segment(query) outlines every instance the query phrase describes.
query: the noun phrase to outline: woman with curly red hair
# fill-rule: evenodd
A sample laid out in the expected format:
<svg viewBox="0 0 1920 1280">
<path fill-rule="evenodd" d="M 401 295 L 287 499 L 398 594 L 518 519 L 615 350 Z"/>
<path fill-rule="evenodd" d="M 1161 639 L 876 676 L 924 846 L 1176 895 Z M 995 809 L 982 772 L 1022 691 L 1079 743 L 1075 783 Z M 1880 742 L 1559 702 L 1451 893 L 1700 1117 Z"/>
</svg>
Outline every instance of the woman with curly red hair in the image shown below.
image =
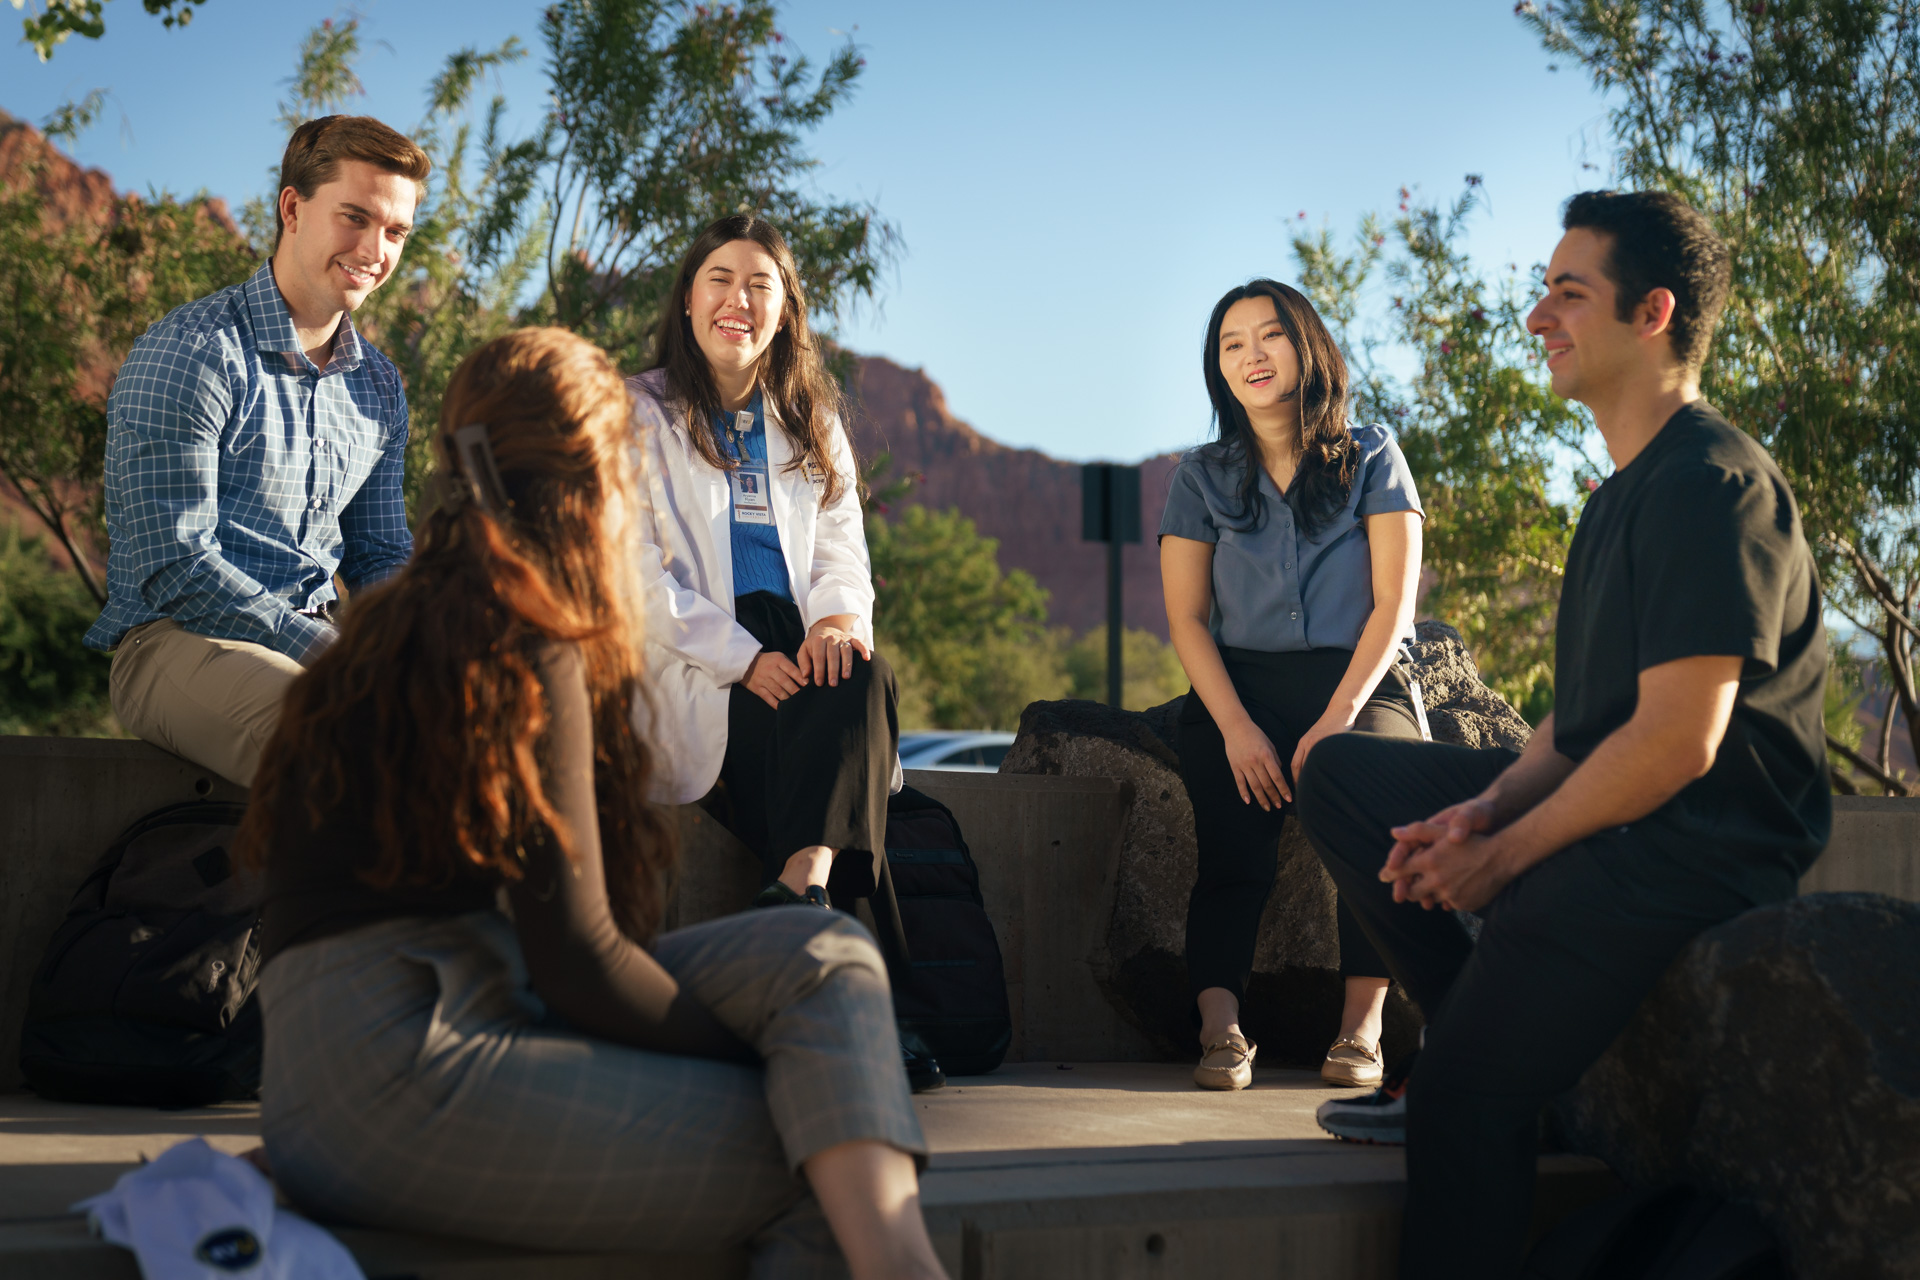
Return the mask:
<svg viewBox="0 0 1920 1280">
<path fill-rule="evenodd" d="M 918 1209 L 917 1168 L 926 1152 L 901 1070 L 884 965 L 866 933 L 840 913 L 788 908 L 656 935 L 673 858 L 672 830 L 645 798 L 655 761 L 630 714 L 643 692 L 631 401 L 600 350 L 561 329 L 528 329 L 489 342 L 467 359 L 448 386 L 436 450 L 451 496 L 423 522 L 414 559 L 394 580 L 355 599 L 338 640 L 294 685 L 257 777 L 241 847 L 266 873 L 261 994 L 266 1023 L 262 1125 L 276 1178 L 297 1203 L 331 1219 L 549 1248 L 683 1252 L 747 1244 L 759 1275 L 840 1274 L 840 1250 L 856 1276 L 941 1276 Z"/>
</svg>

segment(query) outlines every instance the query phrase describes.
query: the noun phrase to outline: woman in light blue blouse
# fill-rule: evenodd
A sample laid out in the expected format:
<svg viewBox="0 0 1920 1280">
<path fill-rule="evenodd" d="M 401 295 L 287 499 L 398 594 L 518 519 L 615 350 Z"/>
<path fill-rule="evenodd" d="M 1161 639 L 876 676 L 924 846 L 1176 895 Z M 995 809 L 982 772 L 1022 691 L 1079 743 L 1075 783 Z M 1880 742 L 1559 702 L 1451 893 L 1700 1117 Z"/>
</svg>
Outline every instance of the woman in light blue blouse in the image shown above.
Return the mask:
<svg viewBox="0 0 1920 1280">
<path fill-rule="evenodd" d="M 1194 1079 L 1202 1088 L 1239 1089 L 1249 1084 L 1255 1049 L 1239 1026 L 1240 1004 L 1253 963 L 1259 921 L 1275 878 L 1278 841 L 1293 799 L 1293 782 L 1315 743 L 1328 735 L 1354 730 L 1419 737 L 1423 718 L 1398 660 L 1410 638 L 1420 566 L 1421 509 L 1404 457 L 1386 428 L 1347 423 L 1347 366 L 1307 298 L 1286 285 L 1262 278 L 1228 292 L 1212 310 L 1202 358 L 1218 439 L 1187 454 L 1174 474 L 1159 534 L 1163 581 L 1171 638 L 1193 686 L 1180 716 L 1179 755 L 1195 818 L 1200 871 L 1188 905 L 1187 962 L 1200 1018 L 1203 1055 Z M 1388 971 L 1342 904 L 1338 924 L 1346 1010 L 1322 1074 L 1331 1083 L 1371 1087 L 1382 1078 L 1379 1039 Z"/>
</svg>

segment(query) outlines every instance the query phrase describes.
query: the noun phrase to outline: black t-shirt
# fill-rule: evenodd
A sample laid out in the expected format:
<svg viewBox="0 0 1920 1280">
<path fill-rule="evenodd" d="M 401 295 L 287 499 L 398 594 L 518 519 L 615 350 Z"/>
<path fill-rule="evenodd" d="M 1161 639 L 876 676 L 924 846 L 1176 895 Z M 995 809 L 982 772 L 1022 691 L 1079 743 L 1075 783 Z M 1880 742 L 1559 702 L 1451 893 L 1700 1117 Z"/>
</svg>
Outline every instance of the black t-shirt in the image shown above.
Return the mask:
<svg viewBox="0 0 1920 1280">
<path fill-rule="evenodd" d="M 1678 410 L 1640 454 L 1601 485 L 1584 510 L 1570 551 L 1558 619 L 1554 732 L 1558 752 L 1581 761 L 1634 714 L 1640 671 L 1677 659 L 1714 654 L 1744 658 L 1740 688 L 1727 732 L 1711 768 L 1637 826 L 1694 865 L 1710 864 L 1763 899 L 1777 897 L 1783 872 L 1797 879 L 1825 847 L 1832 821 L 1823 718 L 1827 649 L 1816 570 L 1789 485 L 1767 452 L 1702 400 Z"/>
</svg>

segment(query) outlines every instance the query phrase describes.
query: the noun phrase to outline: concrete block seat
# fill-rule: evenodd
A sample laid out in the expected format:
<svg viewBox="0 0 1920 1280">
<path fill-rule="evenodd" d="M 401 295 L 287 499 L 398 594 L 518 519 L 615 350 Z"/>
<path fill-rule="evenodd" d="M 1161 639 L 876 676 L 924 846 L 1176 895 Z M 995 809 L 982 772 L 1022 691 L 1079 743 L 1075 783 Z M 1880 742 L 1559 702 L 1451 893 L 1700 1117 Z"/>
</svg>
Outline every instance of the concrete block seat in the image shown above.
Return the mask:
<svg viewBox="0 0 1920 1280">
<path fill-rule="evenodd" d="M 922 1189 L 930 1230 L 954 1280 L 1039 1276 L 1172 1276 L 1223 1268 L 1320 1280 L 1370 1280 L 1394 1275 L 1404 1168 L 1400 1150 L 1338 1144 L 1313 1125 L 1313 1109 L 1333 1092 L 1308 1072 L 1259 1069 L 1254 1087 L 1240 1095 L 1198 1092 L 1186 1064 L 1014 1063 L 987 1077 L 957 1078 L 945 1090 L 915 1099 L 935 1155 Z M 90 1238 L 66 1206 L 107 1186 L 140 1161 L 193 1134 L 236 1154 L 258 1142 L 258 1107 L 248 1103 L 172 1112 L 52 1104 L 25 1093 L 0 1096 L 0 1275 L 71 1280 L 132 1280 L 138 1273 L 131 1254 Z M 413 1276 L 425 1280 L 502 1280 L 521 1277 L 724 1277 L 744 1274 L 745 1258 L 734 1252 L 668 1257 L 543 1254 L 476 1243 L 346 1228 L 337 1231 L 371 1278 Z M 1538 1220 L 1543 1224 L 1618 1187 L 1603 1165 L 1577 1156 L 1542 1157 Z"/>
<path fill-rule="evenodd" d="M 1171 1062 L 1102 986 L 1134 784 L 1116 778 L 915 773 L 908 780 L 954 808 L 979 864 L 984 897 L 1003 950 L 1015 1031 L 1007 1066 L 916 1100 L 936 1154 L 923 1189 L 930 1228 L 955 1280 L 1034 1276 L 1172 1276 L 1231 1268 L 1312 1279 L 1393 1275 L 1405 1174 L 1399 1150 L 1341 1145 L 1317 1131 L 1311 1113 L 1327 1094 L 1314 1074 L 1263 1066 L 1246 1094 L 1204 1094 L 1191 1087 L 1190 1061 Z M 0 1277 L 135 1277 L 132 1255 L 90 1239 L 67 1207 L 183 1137 L 200 1134 L 229 1152 L 257 1143 L 258 1107 L 234 1105 L 181 1113 L 61 1106 L 19 1092 L 18 1035 L 30 976 L 84 873 L 125 825 L 168 802 L 245 795 L 194 766 L 140 742 L 0 737 L 0 1008 Z M 740 1276 L 745 1259 L 733 1253 L 656 1259 L 535 1254 L 468 1242 L 341 1229 L 371 1278 Z M 1838 799 L 1833 844 L 1802 890 L 1864 890 L 1920 898 L 1920 800 Z M 681 926 L 735 910 L 758 887 L 754 858 L 705 814 L 690 806 L 679 812 L 684 857 L 666 924 Z M 1573 1156 L 1542 1157 L 1536 1227 L 1618 1186 L 1600 1162 Z"/>
</svg>

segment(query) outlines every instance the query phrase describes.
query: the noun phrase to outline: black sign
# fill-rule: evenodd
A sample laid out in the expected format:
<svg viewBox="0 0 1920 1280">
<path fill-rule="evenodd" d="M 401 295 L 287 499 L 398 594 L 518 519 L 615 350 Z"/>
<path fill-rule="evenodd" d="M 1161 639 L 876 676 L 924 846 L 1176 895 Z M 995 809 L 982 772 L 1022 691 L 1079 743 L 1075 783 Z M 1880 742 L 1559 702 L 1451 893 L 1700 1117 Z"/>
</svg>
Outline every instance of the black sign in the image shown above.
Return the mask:
<svg viewBox="0 0 1920 1280">
<path fill-rule="evenodd" d="M 1083 540 L 1104 542 L 1137 543 L 1142 542 L 1141 519 L 1141 475 L 1139 467 L 1095 462 L 1082 467 L 1083 497 Z"/>
</svg>

